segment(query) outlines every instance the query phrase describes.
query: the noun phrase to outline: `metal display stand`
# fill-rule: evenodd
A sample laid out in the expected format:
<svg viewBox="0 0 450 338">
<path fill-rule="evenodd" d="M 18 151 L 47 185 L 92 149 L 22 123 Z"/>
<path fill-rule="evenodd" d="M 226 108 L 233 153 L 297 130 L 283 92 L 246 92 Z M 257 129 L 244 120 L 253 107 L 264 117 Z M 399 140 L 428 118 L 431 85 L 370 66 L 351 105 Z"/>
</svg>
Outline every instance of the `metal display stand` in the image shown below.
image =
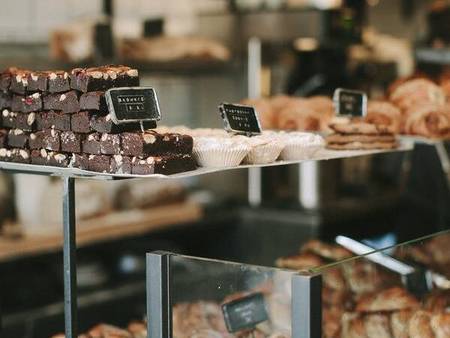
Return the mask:
<svg viewBox="0 0 450 338">
<path fill-rule="evenodd" d="M 193 171 L 170 176 L 158 175 L 118 175 L 89 172 L 71 168 L 65 168 L 4 162 L 0 162 L 0 170 L 13 173 L 55 176 L 61 178 L 63 182 L 63 226 L 64 286 L 65 338 L 78 338 L 77 297 L 76 243 L 75 194 L 75 178 L 86 178 L 102 180 L 112 180 L 134 178 L 180 178 L 196 176 L 209 173 L 232 169 L 245 168 L 253 168 L 258 169 L 269 166 L 295 164 L 304 161 L 291 161 L 259 166 L 240 166 L 229 168 L 203 168 Z M 169 338 L 171 334 L 170 294 L 167 292 L 170 279 L 168 253 L 155 253 L 147 255 L 147 288 L 148 310 L 153 313 L 149 321 L 149 338 Z M 296 299 L 303 300 L 294 304 L 295 324 L 293 328 L 293 338 L 305 338 L 320 337 L 321 307 L 320 286 L 321 280 L 320 276 L 311 277 L 298 275 L 293 281 Z M 350 153 L 343 151 L 339 152 L 334 152 L 320 156 L 312 161 L 353 156 L 362 156 L 390 151 L 355 151 Z M 399 150 L 406 151 L 411 150 L 407 147 Z"/>
</svg>

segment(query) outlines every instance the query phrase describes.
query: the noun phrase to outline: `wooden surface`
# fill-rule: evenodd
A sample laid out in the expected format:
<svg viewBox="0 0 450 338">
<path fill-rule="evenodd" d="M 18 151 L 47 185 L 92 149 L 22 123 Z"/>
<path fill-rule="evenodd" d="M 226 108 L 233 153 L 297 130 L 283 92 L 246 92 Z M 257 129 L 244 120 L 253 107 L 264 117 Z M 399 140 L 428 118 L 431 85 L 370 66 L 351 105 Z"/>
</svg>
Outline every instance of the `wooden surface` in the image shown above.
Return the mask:
<svg viewBox="0 0 450 338">
<path fill-rule="evenodd" d="M 79 221 L 77 225 L 77 246 L 79 247 L 101 241 L 105 241 L 125 237 L 135 236 L 178 225 L 199 220 L 202 216 L 202 210 L 198 205 L 190 202 L 185 202 L 165 206 L 161 206 L 143 210 L 134 210 L 111 213 L 107 215 L 95 218 L 89 220 Z M 43 234 L 26 234 L 20 238 L 15 238 L 0 237 L 0 261 L 3 261 L 24 256 L 55 251 L 62 249 L 63 240 L 62 237 L 62 228 L 57 228 L 54 232 Z"/>
</svg>

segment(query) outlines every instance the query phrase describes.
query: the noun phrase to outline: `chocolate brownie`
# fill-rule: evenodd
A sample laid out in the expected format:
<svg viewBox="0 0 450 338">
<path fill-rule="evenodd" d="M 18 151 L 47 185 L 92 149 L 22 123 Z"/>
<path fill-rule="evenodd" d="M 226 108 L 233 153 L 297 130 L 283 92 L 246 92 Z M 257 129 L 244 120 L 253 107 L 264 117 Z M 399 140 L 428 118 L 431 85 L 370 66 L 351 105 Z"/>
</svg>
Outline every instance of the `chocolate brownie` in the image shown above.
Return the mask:
<svg viewBox="0 0 450 338">
<path fill-rule="evenodd" d="M 192 170 L 196 169 L 195 161 L 191 155 L 186 154 L 182 155 L 173 155 L 163 156 L 149 157 L 141 159 L 136 157 L 132 158 L 132 174 L 143 175 L 158 174 L 169 175 Z"/>
<path fill-rule="evenodd" d="M 11 152 L 11 162 L 19 163 L 23 163 L 25 164 L 30 163 L 30 154 L 29 150 L 25 149 L 21 149 L 17 148 L 18 149 L 12 149 Z"/>
<path fill-rule="evenodd" d="M 4 109 L 2 112 L 2 123 L 3 127 L 15 129 L 20 129 L 26 131 L 32 131 L 36 129 L 36 113 L 32 112 L 33 113 L 17 113 Z"/>
<path fill-rule="evenodd" d="M 110 134 L 102 133 L 104 134 L 97 133 L 93 133 L 88 135 L 86 140 L 83 143 L 83 152 L 90 154 L 96 154 L 113 155 L 120 154 L 121 150 L 120 143 L 120 135 L 116 134 Z"/>
<path fill-rule="evenodd" d="M 0 151 L 0 161 L 10 162 L 23 163 L 30 163 L 30 154 L 28 150 L 24 149 L 11 149 L 1 148 Z"/>
<path fill-rule="evenodd" d="M 28 87 L 27 85 L 27 90 L 33 92 L 39 91 L 40 92 L 46 92 L 48 87 L 48 76 L 45 72 L 41 72 L 37 71 L 39 72 L 30 72 L 27 77 Z"/>
<path fill-rule="evenodd" d="M 83 110 L 93 110 L 102 112 L 103 114 L 107 114 L 108 111 L 105 98 L 104 93 L 103 91 L 96 91 L 92 92 L 89 92 L 85 93 L 80 96 L 80 109 Z"/>
<path fill-rule="evenodd" d="M 71 114 L 65 114 L 61 112 L 50 110 L 52 111 L 48 111 L 40 112 L 36 114 L 36 130 L 42 130 L 54 128 L 54 129 L 62 131 L 71 131 Z"/>
<path fill-rule="evenodd" d="M 176 133 L 167 133 L 163 135 L 163 140 L 162 138 L 163 143 L 162 148 L 163 146 L 163 152 L 167 153 L 180 154 L 188 154 L 192 153 L 193 145 L 193 138 L 188 135 L 184 135 Z"/>
<path fill-rule="evenodd" d="M 75 113 L 80 111 L 79 101 L 77 92 L 73 90 L 65 93 L 58 93 L 46 95 L 44 98 L 44 110 L 58 110 L 64 113 Z"/>
<path fill-rule="evenodd" d="M 0 109 L 9 108 L 11 107 L 12 103 L 12 97 L 9 93 L 1 91 L 0 92 Z"/>
<path fill-rule="evenodd" d="M 71 115 L 71 130 L 75 132 L 80 133 L 86 134 L 92 132 L 91 126 L 90 124 L 92 113 L 85 111 L 84 111 Z"/>
<path fill-rule="evenodd" d="M 11 82 L 12 74 L 14 72 L 18 69 L 14 67 L 9 67 L 0 73 L 0 90 L 5 92 L 8 91 L 9 91 Z"/>
<path fill-rule="evenodd" d="M 162 135 L 152 131 L 149 131 L 144 133 L 138 132 L 131 133 L 127 132 L 122 134 L 122 147 L 123 155 L 130 156 L 135 156 L 140 157 L 157 155 L 162 153 L 163 151 Z"/>
<path fill-rule="evenodd" d="M 28 113 L 29 112 L 34 112 L 42 110 L 43 104 L 42 97 L 40 93 L 36 93 L 29 95 L 25 96 L 15 95 L 13 96 L 11 106 L 11 110 L 18 112 Z"/>
<path fill-rule="evenodd" d="M 101 134 L 97 133 L 93 133 L 88 135 L 87 135 L 86 139 L 82 142 L 82 152 L 87 154 L 98 155 L 102 154 L 101 149 Z"/>
<path fill-rule="evenodd" d="M 54 129 L 48 129 L 30 134 L 30 149 L 44 149 L 57 152 L 61 151 L 60 132 Z"/>
<path fill-rule="evenodd" d="M 166 134 L 160 134 L 154 131 L 147 131 L 144 133 L 137 132 L 133 133 L 122 133 L 122 147 L 124 155 L 141 157 L 163 155 L 168 153 L 173 154 L 188 154 L 192 153 L 193 141 L 192 137 L 185 135 L 168 133 Z"/>
<path fill-rule="evenodd" d="M 61 133 L 60 137 L 61 141 L 61 151 L 65 152 L 74 153 L 81 153 L 82 149 L 82 143 L 83 135 L 81 134 L 77 134 L 71 131 L 65 131 Z"/>
<path fill-rule="evenodd" d="M 11 129 L 13 130 L 9 130 L 8 137 L 7 136 L 9 146 L 15 148 L 26 148 L 28 147 L 29 139 L 29 135 L 22 130 L 20 129 Z"/>
<path fill-rule="evenodd" d="M 16 69 L 12 69 L 11 74 L 9 90 L 17 94 L 25 94 L 27 93 L 28 81 L 28 77 L 31 72 L 28 70 L 20 69 L 14 68 Z"/>
<path fill-rule="evenodd" d="M 48 71 L 46 73 L 48 77 L 48 91 L 51 93 L 59 93 L 66 92 L 70 90 L 70 82 L 69 75 L 67 72 L 63 71 Z"/>
<path fill-rule="evenodd" d="M 7 141 L 8 131 L 4 129 L 0 129 L 0 148 L 5 148 L 7 145 Z"/>
<path fill-rule="evenodd" d="M 55 152 L 45 150 L 44 148 L 39 150 L 32 150 L 31 155 L 31 163 L 38 165 L 44 165 L 60 167 L 68 167 L 70 158 L 67 154 L 63 154 Z"/>
<path fill-rule="evenodd" d="M 111 169 L 110 160 L 111 157 L 107 155 L 90 155 L 88 158 L 88 170 L 98 172 L 105 173 L 109 173 Z"/>
<path fill-rule="evenodd" d="M 121 150 L 121 140 L 120 135 L 116 134 L 112 134 L 102 133 L 100 139 L 101 153 L 107 155 L 116 155 L 120 154 Z"/>
<path fill-rule="evenodd" d="M 135 122 L 117 125 L 111 120 L 111 116 L 112 115 L 108 114 L 104 116 L 93 115 L 91 118 L 91 128 L 97 132 L 106 133 L 111 133 L 134 132 L 134 131 L 138 132 L 142 130 L 140 123 Z M 147 121 L 142 124 L 145 131 L 151 129 L 156 128 L 156 122 L 152 121 Z"/>
<path fill-rule="evenodd" d="M 72 154 L 71 160 L 69 166 L 80 169 L 84 170 L 88 170 L 88 161 L 89 155 L 83 154 Z"/>
<path fill-rule="evenodd" d="M 132 170 L 132 165 L 131 163 L 132 161 L 130 157 L 119 155 L 115 155 L 111 157 L 111 173 L 122 174 L 131 174 Z"/>
<path fill-rule="evenodd" d="M 0 161 L 7 162 L 11 162 L 12 156 L 12 151 L 10 149 L 4 148 L 0 148 Z"/>
<path fill-rule="evenodd" d="M 126 66 L 117 66 L 109 65 L 111 66 L 106 66 L 90 68 L 76 68 L 71 71 L 70 80 L 71 88 L 85 93 L 93 91 L 103 91 L 115 87 L 126 87 L 139 86 L 139 78 L 137 70 Z"/>
</svg>

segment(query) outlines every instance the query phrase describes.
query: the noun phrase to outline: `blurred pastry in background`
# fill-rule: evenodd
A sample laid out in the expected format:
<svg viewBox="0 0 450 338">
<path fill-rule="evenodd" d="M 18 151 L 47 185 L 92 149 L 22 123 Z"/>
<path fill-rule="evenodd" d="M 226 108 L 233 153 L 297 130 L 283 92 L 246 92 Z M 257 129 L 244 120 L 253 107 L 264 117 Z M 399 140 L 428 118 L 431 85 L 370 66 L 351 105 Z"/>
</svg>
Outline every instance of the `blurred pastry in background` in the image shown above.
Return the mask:
<svg viewBox="0 0 450 338">
<path fill-rule="evenodd" d="M 401 125 L 401 112 L 397 107 L 390 103 L 386 101 L 380 101 L 372 100 L 368 102 L 367 113 L 365 121 L 372 124 L 387 126 L 396 134 L 400 133 Z"/>
<path fill-rule="evenodd" d="M 161 37 L 134 39 L 125 39 L 119 42 L 118 51 L 119 57 L 125 60 L 139 61 L 144 62 L 170 62 L 191 60 L 208 61 L 214 61 L 225 62 L 230 60 L 231 54 L 228 48 L 220 42 L 209 38 L 199 37 L 170 37 L 162 36 Z"/>
</svg>

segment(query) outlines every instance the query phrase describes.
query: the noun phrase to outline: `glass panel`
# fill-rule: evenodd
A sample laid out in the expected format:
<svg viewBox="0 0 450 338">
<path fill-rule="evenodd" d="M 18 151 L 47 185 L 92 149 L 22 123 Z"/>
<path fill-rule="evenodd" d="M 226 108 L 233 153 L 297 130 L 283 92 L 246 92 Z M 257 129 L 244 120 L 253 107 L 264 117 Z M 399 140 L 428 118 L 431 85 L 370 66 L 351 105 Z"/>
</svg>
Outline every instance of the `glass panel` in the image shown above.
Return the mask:
<svg viewBox="0 0 450 338">
<path fill-rule="evenodd" d="M 322 298 L 323 302 L 323 325 L 324 337 L 441 337 L 450 337 L 450 231 L 444 231 L 397 245 L 390 246 L 379 250 L 368 251 L 365 255 L 355 256 L 349 251 L 338 245 L 329 245 L 318 242 L 309 243 L 301 255 L 297 256 L 297 264 L 305 265 L 309 260 L 311 272 L 323 274 Z M 350 241 L 346 241 L 341 239 L 340 243 L 347 245 Z M 361 247 L 355 251 L 365 249 Z"/>
<path fill-rule="evenodd" d="M 275 334 L 279 337 L 290 337 L 291 331 L 291 278 L 296 272 L 279 269 L 247 265 L 220 261 L 173 255 L 170 259 L 171 286 L 173 321 L 173 337 L 177 338 L 186 337 L 231 337 L 235 336 L 264 337 Z"/>
</svg>

